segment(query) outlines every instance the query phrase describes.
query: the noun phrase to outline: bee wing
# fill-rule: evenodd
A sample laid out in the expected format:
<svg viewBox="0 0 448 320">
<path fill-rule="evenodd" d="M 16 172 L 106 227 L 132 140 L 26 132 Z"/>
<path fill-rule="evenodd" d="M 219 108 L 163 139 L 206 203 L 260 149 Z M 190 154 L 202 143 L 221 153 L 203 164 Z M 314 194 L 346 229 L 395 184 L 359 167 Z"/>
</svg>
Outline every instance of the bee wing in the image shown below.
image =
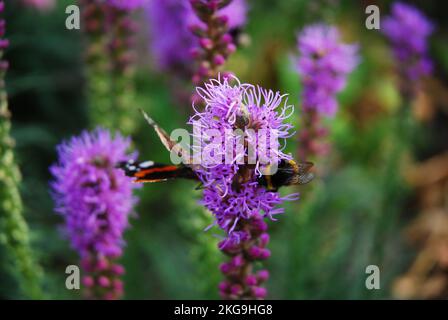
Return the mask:
<svg viewBox="0 0 448 320">
<path fill-rule="evenodd" d="M 191 160 L 189 156 L 189 153 L 176 142 L 170 139 L 170 137 L 164 129 L 163 129 L 151 118 L 148 115 L 144 110 L 140 109 L 140 110 L 148 124 L 154 129 L 162 143 L 166 148 L 170 152 L 175 152 L 183 161 L 184 165 L 191 165 Z"/>
<path fill-rule="evenodd" d="M 309 172 L 309 170 L 315 165 L 311 162 L 302 162 L 297 164 L 298 166 L 298 173 L 300 176 L 304 175 Z M 313 176 L 314 178 L 314 175 Z"/>
<path fill-rule="evenodd" d="M 301 175 L 299 175 L 298 180 L 298 184 L 303 185 L 301 184 L 306 184 L 313 180 L 315 176 L 314 175 L 313 173 L 309 172 L 306 173 Z"/>
</svg>

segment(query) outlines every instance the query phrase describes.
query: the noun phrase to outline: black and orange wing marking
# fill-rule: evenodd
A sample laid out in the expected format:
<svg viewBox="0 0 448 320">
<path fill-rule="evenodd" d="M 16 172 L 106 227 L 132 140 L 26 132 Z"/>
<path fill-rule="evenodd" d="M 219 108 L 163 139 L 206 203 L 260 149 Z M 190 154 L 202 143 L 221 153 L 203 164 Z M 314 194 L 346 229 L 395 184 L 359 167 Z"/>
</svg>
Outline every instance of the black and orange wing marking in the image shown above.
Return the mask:
<svg viewBox="0 0 448 320">
<path fill-rule="evenodd" d="M 161 165 L 157 166 L 153 166 L 153 167 L 136 172 L 133 176 L 136 179 L 132 182 L 138 183 L 151 182 L 156 182 L 165 181 L 179 177 L 179 172 L 180 168 L 178 166 L 170 165 Z"/>
<path fill-rule="evenodd" d="M 133 182 L 137 183 L 154 182 L 158 182 L 165 181 L 178 178 L 193 179 L 198 180 L 196 175 L 191 168 L 184 166 L 169 165 L 157 163 L 150 161 L 141 162 L 141 163 L 130 160 L 130 161 L 121 163 L 118 167 L 122 168 L 127 176 L 135 178 Z"/>
</svg>

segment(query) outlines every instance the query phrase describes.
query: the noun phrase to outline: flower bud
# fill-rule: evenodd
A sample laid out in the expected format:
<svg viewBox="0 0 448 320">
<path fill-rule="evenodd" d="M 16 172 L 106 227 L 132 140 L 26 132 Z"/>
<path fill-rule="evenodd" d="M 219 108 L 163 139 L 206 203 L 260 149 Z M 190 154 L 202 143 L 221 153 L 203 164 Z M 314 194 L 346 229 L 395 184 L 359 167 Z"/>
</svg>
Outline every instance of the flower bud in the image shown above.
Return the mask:
<svg viewBox="0 0 448 320">
<path fill-rule="evenodd" d="M 205 49 L 207 50 L 211 50 L 213 47 L 213 41 L 211 39 L 207 38 L 201 38 L 199 41 L 200 46 Z"/>
<path fill-rule="evenodd" d="M 261 299 L 265 298 L 267 294 L 267 290 L 265 288 L 261 287 L 255 287 L 251 288 L 252 295 L 256 298 Z"/>
</svg>

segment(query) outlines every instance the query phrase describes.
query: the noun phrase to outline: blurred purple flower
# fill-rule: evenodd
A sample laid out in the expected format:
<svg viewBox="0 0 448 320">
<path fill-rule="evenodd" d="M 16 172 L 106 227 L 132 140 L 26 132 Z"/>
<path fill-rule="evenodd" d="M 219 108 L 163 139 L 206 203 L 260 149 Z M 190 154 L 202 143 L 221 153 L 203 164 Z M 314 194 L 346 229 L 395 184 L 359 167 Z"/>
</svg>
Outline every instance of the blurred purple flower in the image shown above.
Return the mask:
<svg viewBox="0 0 448 320">
<path fill-rule="evenodd" d="M 432 69 L 432 64 L 427 54 L 428 46 L 428 37 L 433 32 L 434 27 L 430 20 L 421 12 L 416 7 L 398 2 L 393 4 L 391 15 L 385 18 L 382 27 L 383 32 L 392 44 L 394 55 L 398 63 L 404 72 L 403 76 L 412 80 L 418 80 L 421 76 L 428 75 Z"/>
<path fill-rule="evenodd" d="M 246 24 L 247 20 L 248 5 L 246 0 L 233 0 L 229 5 L 223 8 L 220 12 L 221 15 L 228 17 L 228 25 L 230 29 L 242 28 Z"/>
<path fill-rule="evenodd" d="M 190 50 L 193 45 L 195 38 L 188 28 L 188 22 L 187 18 L 191 9 L 188 0 L 167 0 L 163 1 L 155 0 L 150 0 L 145 7 L 150 29 L 150 47 L 155 64 L 158 67 L 162 70 L 175 69 L 184 69 L 188 67 L 188 63 L 191 59 Z"/>
<path fill-rule="evenodd" d="M 59 162 L 51 167 L 51 171 L 55 179 L 52 185 L 55 200 L 57 205 L 56 210 L 63 215 L 66 220 L 66 229 L 74 248 L 83 256 L 88 255 L 92 250 L 107 256 L 117 256 L 121 255 L 122 239 L 122 234 L 128 223 L 128 216 L 137 200 L 132 195 L 132 190 L 135 186 L 125 176 L 121 170 L 115 168 L 116 164 L 129 158 L 126 152 L 130 145 L 130 140 L 117 134 L 113 139 L 109 131 L 98 129 L 92 133 L 84 132 L 78 137 L 73 137 L 69 142 L 65 142 L 58 146 Z"/>
<path fill-rule="evenodd" d="M 198 39 L 191 33 L 190 26 L 195 25 L 204 25 L 196 16 L 190 4 L 189 0 L 148 0 L 145 6 L 150 32 L 150 48 L 157 67 L 162 70 L 176 70 L 187 71 L 191 69 L 191 64 L 194 60 L 192 56 L 191 49 L 198 46 Z M 242 27 L 245 23 L 246 19 L 247 7 L 245 0 L 235 0 L 230 4 L 219 12 L 228 17 L 228 24 L 231 29 Z"/>
<path fill-rule="evenodd" d="M 202 203 L 215 216 L 215 224 L 225 231 L 226 237 L 220 244 L 220 249 L 232 259 L 220 267 L 227 280 L 220 284 L 220 293 L 225 298 L 264 298 L 266 290 L 259 285 L 268 278 L 258 279 L 256 275 L 243 273 L 253 261 L 267 259 L 271 253 L 266 247 L 268 242 L 267 225 L 263 218 L 268 217 L 272 219 L 276 215 L 284 212 L 283 208 L 275 208 L 285 200 L 297 200 L 297 194 L 281 197 L 277 192 L 269 191 L 259 185 L 257 180 L 264 165 L 257 159 L 256 165 L 241 164 L 240 160 L 249 155 L 247 144 L 255 147 L 257 153 L 266 151 L 248 134 L 246 147 L 238 148 L 236 143 L 241 135 L 235 130 L 240 129 L 248 133 L 250 128 L 256 132 L 263 129 L 269 134 L 275 134 L 278 138 L 270 146 L 279 162 L 283 159 L 288 160 L 290 156 L 282 153 L 278 139 L 284 140 L 291 136 L 292 125 L 282 122 L 292 114 L 293 106 L 287 106 L 285 96 L 250 84 L 241 84 L 237 78 L 210 80 L 204 87 L 197 87 L 197 93 L 202 98 L 205 107 L 203 112 L 196 111 L 189 121 L 196 128 L 200 128 L 200 132 L 194 132 L 193 137 L 197 139 L 201 135 L 201 150 L 213 150 L 214 156 L 225 157 L 226 152 L 233 156 L 231 163 L 209 164 L 202 162 L 201 168 L 196 171 L 203 183 L 204 191 Z M 218 145 L 206 138 L 210 129 L 217 130 L 225 139 Z M 232 85 L 231 80 L 235 80 L 236 84 Z"/>
<path fill-rule="evenodd" d="M 303 91 L 302 95 L 303 101 L 303 108 L 306 110 L 314 110 L 328 116 L 333 116 L 337 110 L 338 105 L 336 97 L 337 93 L 344 89 L 348 74 L 356 67 L 359 62 L 358 51 L 358 45 L 353 45 L 343 44 L 340 39 L 340 35 L 338 31 L 335 27 L 323 24 L 316 24 L 306 27 L 298 36 L 298 47 L 300 55 L 297 61 L 298 71 L 302 77 Z"/>
<path fill-rule="evenodd" d="M 80 254 L 85 271 L 92 274 L 89 279 L 93 281 L 91 288 L 95 289 L 94 284 L 106 288 L 104 277 L 108 278 L 111 283 L 120 279 L 113 279 L 112 275 L 119 275 L 123 272 L 114 272 L 122 267 L 112 262 L 122 254 L 123 234 L 128 225 L 128 217 L 137 201 L 132 192 L 135 185 L 115 166 L 118 162 L 128 160 L 133 155 L 127 155 L 126 151 L 130 145 L 130 140 L 116 134 L 114 138 L 107 130 L 97 129 L 92 133 L 84 132 L 78 137 L 74 137 L 58 146 L 59 161 L 50 168 L 55 180 L 51 183 L 57 212 L 65 218 L 65 229 L 73 247 Z M 121 293 L 119 289 L 101 293 L 101 298 L 117 298 Z M 90 294 L 98 298 L 98 292 Z"/>
</svg>

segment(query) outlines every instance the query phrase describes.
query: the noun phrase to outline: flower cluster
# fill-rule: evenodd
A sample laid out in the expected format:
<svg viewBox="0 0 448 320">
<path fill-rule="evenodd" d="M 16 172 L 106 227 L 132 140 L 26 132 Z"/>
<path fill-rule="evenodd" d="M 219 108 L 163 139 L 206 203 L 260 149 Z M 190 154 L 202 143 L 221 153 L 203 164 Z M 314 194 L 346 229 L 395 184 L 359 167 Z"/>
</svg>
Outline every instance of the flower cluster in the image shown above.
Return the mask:
<svg viewBox="0 0 448 320">
<path fill-rule="evenodd" d="M 116 263 L 116 259 L 122 255 L 123 233 L 128 225 L 128 217 L 137 200 L 132 194 L 134 186 L 116 166 L 118 162 L 128 160 L 129 156 L 125 153 L 131 142 L 118 134 L 114 137 L 107 131 L 98 129 L 92 133 L 84 132 L 78 137 L 74 137 L 69 141 L 58 146 L 59 162 L 50 168 L 54 178 L 52 184 L 53 196 L 56 203 L 56 211 L 64 217 L 66 225 L 65 229 L 73 248 L 80 254 L 82 267 L 90 274 L 83 278 L 84 286 L 88 288 L 87 296 L 93 298 L 118 298 L 122 293 L 122 281 L 118 278 L 124 271 L 122 266 Z"/>
<path fill-rule="evenodd" d="M 404 79 L 418 80 L 422 76 L 429 74 L 432 68 L 432 65 L 427 53 L 428 48 L 428 36 L 432 33 L 434 28 L 432 23 L 415 7 L 402 3 L 398 2 L 393 4 L 392 9 L 392 14 L 384 19 L 382 26 L 382 31 L 392 43 L 394 55 L 401 69 Z"/>
<path fill-rule="evenodd" d="M 347 75 L 355 68 L 358 63 L 359 59 L 357 55 L 358 47 L 355 45 L 349 45 L 341 43 L 339 31 L 334 27 L 322 24 L 316 24 L 306 27 L 298 36 L 298 47 L 300 55 L 297 61 L 298 70 L 302 78 L 303 90 L 303 109 L 308 110 L 313 109 L 320 113 L 328 116 L 332 116 L 336 113 L 338 104 L 336 98 L 336 94 L 342 90 L 346 84 Z"/>
<path fill-rule="evenodd" d="M 198 63 L 197 69 L 193 76 L 192 80 L 195 85 L 202 85 L 206 80 L 217 76 L 220 67 L 224 64 L 228 57 L 237 49 L 233 38 L 229 32 L 229 19 L 231 12 L 227 14 L 221 14 L 220 9 L 226 8 L 233 0 L 213 0 L 209 1 L 199 0 L 190 0 L 192 7 L 197 18 L 195 23 L 190 26 L 191 30 L 198 39 L 198 45 L 192 49 L 191 53 Z M 193 97 L 193 101 L 197 99 L 197 97 Z"/>
<path fill-rule="evenodd" d="M 211 80 L 202 87 L 197 88 L 197 92 L 205 106 L 204 111 L 197 111 L 188 122 L 202 131 L 193 133 L 193 138 L 197 139 L 198 133 L 201 137 L 201 147 L 204 151 L 212 145 L 214 150 L 219 150 L 210 139 L 204 139 L 202 134 L 212 129 L 216 130 L 229 141 L 221 142 L 228 148 L 234 147 L 230 152 L 233 156 L 231 163 L 221 163 L 208 166 L 203 165 L 196 171 L 204 185 L 203 205 L 211 211 L 215 218 L 215 224 L 225 231 L 227 237 L 219 244 L 222 251 L 233 258 L 231 262 L 225 265 L 222 270 L 227 277 L 226 283 L 221 286 L 221 293 L 227 297 L 240 298 L 245 297 L 260 298 L 265 295 L 258 286 L 262 281 L 253 281 L 251 266 L 253 261 L 267 259 L 271 254 L 265 247 L 267 243 L 265 216 L 272 219 L 275 215 L 283 213 L 283 209 L 275 207 L 284 201 L 297 199 L 295 194 L 282 198 L 277 192 L 269 191 L 260 186 L 257 179 L 263 170 L 263 165 L 257 160 L 255 164 L 239 164 L 239 160 L 247 158 L 249 153 L 248 147 L 236 148 L 236 142 L 241 137 L 237 129 L 244 131 L 251 129 L 257 131 L 262 129 L 275 134 L 278 139 L 269 148 L 275 152 L 272 156 L 279 160 L 289 160 L 290 156 L 281 151 L 279 139 L 283 140 L 291 136 L 292 125 L 283 122 L 293 112 L 293 107 L 287 105 L 283 95 L 248 84 L 242 84 L 234 77 L 235 85 L 231 84 L 232 79 L 225 77 L 223 79 Z M 251 144 L 257 148 L 257 144 L 247 141 L 246 146 Z M 247 284 L 247 276 L 251 279 Z M 250 135 L 244 139 L 250 139 Z"/>
<path fill-rule="evenodd" d="M 204 30 L 207 29 L 207 24 L 199 19 L 192 7 L 189 0 L 167 0 L 163 1 L 149 0 L 145 6 L 150 29 L 151 51 L 157 67 L 162 70 L 169 70 L 185 75 L 192 75 L 191 64 L 194 58 L 198 59 L 200 55 L 199 49 L 192 49 L 200 46 L 201 41 L 190 30 L 200 31 L 203 35 Z M 218 10 L 219 15 L 226 20 L 230 33 L 244 26 L 246 20 L 247 6 L 245 0 L 234 0 L 230 4 L 223 8 Z M 227 34 L 226 38 L 231 50 L 233 50 L 229 36 Z M 216 61 L 219 63 L 223 61 L 218 57 Z"/>
<path fill-rule="evenodd" d="M 132 19 L 132 14 L 129 10 L 135 7 L 130 5 L 138 3 L 129 1 L 125 7 L 116 5 L 112 2 L 84 0 L 79 0 L 82 8 L 83 29 L 86 37 L 86 59 L 88 84 L 87 88 L 89 97 L 91 117 L 94 122 L 108 128 L 120 127 L 122 132 L 129 133 L 133 131 L 135 124 L 132 114 L 128 112 L 134 100 L 134 90 L 133 81 L 135 61 L 134 47 L 135 43 L 134 38 L 137 29 L 136 24 Z"/>
</svg>

